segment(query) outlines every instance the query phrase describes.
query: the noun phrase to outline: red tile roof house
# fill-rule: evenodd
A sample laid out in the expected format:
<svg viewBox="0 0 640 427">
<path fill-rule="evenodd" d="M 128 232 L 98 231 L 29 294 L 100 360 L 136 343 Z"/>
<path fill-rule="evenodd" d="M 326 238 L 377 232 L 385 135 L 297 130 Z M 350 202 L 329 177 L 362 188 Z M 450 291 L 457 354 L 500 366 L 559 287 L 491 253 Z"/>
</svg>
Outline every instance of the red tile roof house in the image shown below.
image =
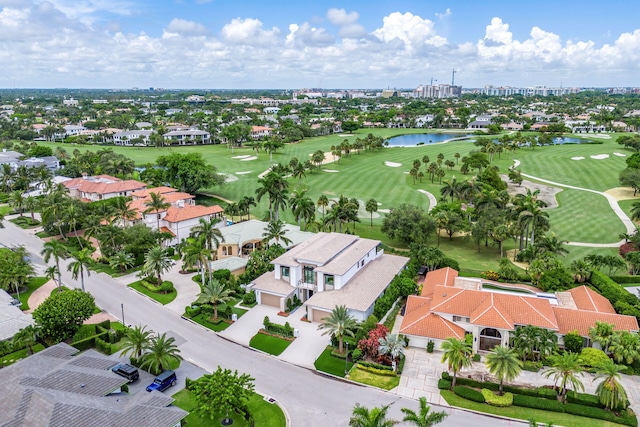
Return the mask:
<svg viewBox="0 0 640 427">
<path fill-rule="evenodd" d="M 90 202 L 112 198 L 122 196 L 129 196 L 136 191 L 146 189 L 146 184 L 135 180 L 122 180 L 118 178 L 107 175 L 87 176 L 83 174 L 83 177 L 71 179 L 63 182 L 63 184 L 69 191 L 69 196 L 85 201 Z"/>
<path fill-rule="evenodd" d="M 195 196 L 169 187 L 157 187 L 132 193 L 132 200 L 128 206 L 137 212 L 137 217 L 134 222 L 142 222 L 150 228 L 157 229 L 159 220 L 160 231 L 171 233 L 174 237 L 165 243 L 170 246 L 176 245 L 189 236 L 193 227 L 198 224 L 201 218 L 208 220 L 218 217 L 221 221 L 216 226 L 223 227 L 227 224 L 223 217 L 224 210 L 219 205 L 209 206 L 195 205 Z M 151 198 L 150 193 L 162 194 L 165 201 L 172 205 L 165 210 L 160 211 L 144 212 L 148 209 L 145 205 Z"/>
<path fill-rule="evenodd" d="M 275 267 L 274 271 L 266 273 L 254 280 L 250 286 L 255 291 L 258 303 L 273 306 L 285 311 L 287 299 L 292 299 L 295 294 L 302 301 L 308 319 L 317 323 L 329 315 L 337 305 L 346 305 L 349 314 L 359 321 L 364 321 L 373 311 L 375 301 L 383 294 L 394 277 L 404 269 L 409 260 L 405 257 L 386 254 L 379 249 L 380 241 L 361 238 L 357 236 L 337 233 L 325 233 L 321 232 L 272 261 Z"/>
<path fill-rule="evenodd" d="M 425 347 L 431 339 L 438 349 L 442 341 L 450 337 L 462 338 L 467 334 L 473 334 L 473 352 L 490 351 L 495 345 L 508 345 L 510 334 L 518 326 L 533 325 L 554 331 L 558 336 L 561 347 L 564 335 L 575 330 L 585 339 L 585 345 L 590 345 L 588 330 L 598 321 L 613 324 L 615 330 L 639 331 L 636 317 L 617 314 L 608 300 L 587 286 L 580 286 L 563 292 L 549 293 L 522 293 L 527 287 L 520 285 L 499 284 L 505 291 L 483 289 L 483 279 L 459 277 L 457 271 L 449 268 L 430 271 L 425 278 L 421 295 L 408 298 L 404 317 L 399 332 L 408 337 L 412 347 Z M 517 288 L 519 293 L 512 292 Z"/>
</svg>

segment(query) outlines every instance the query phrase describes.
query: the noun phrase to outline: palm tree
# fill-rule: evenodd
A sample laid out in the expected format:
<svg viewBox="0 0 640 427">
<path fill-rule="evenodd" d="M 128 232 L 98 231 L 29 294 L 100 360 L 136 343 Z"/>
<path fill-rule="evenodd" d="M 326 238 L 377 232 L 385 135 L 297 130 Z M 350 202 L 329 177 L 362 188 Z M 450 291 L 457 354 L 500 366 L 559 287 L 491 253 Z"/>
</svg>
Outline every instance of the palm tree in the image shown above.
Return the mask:
<svg viewBox="0 0 640 427">
<path fill-rule="evenodd" d="M 36 209 L 37 209 L 39 205 L 39 200 L 32 196 L 27 196 L 29 197 L 26 197 L 24 202 L 24 206 L 30 213 L 32 221 L 34 221 L 35 217 L 34 213 Z"/>
<path fill-rule="evenodd" d="M 218 316 L 217 305 L 221 303 L 228 303 L 232 298 L 230 294 L 231 290 L 226 288 L 221 282 L 216 279 L 212 279 L 202 286 L 202 292 L 198 296 L 197 303 L 200 304 L 205 304 L 204 303 L 213 305 L 214 311 L 214 320 L 217 320 Z"/>
<path fill-rule="evenodd" d="M 328 197 L 324 194 L 323 194 L 321 195 L 320 195 L 316 203 L 317 207 L 322 207 L 323 223 L 324 222 L 325 212 L 325 208 L 329 205 L 329 201 Z"/>
<path fill-rule="evenodd" d="M 612 337 L 608 348 L 614 360 L 619 363 L 623 362 L 629 364 L 633 363 L 636 360 L 640 359 L 640 340 L 637 334 L 627 331 L 617 331 Z"/>
<path fill-rule="evenodd" d="M 556 353 L 546 359 L 551 363 L 551 367 L 544 371 L 543 373 L 546 378 L 553 377 L 555 384 L 560 388 L 559 399 L 564 402 L 566 399 L 567 392 L 570 386 L 575 392 L 584 390 L 584 386 L 579 378 L 583 372 L 583 368 L 580 359 L 579 353 L 565 352 L 561 354 Z"/>
<path fill-rule="evenodd" d="M 112 221 L 116 221 L 120 220 L 123 227 L 127 226 L 128 222 L 135 219 L 137 215 L 137 211 L 130 207 L 130 197 L 118 197 L 115 202 L 113 206 L 115 215 Z"/>
<path fill-rule="evenodd" d="M 304 229 L 306 229 L 307 223 L 315 217 L 315 206 L 311 198 L 307 197 L 305 191 L 297 191 L 293 193 L 293 194 L 289 204 L 293 214 L 300 227 L 301 219 L 304 224 Z"/>
<path fill-rule="evenodd" d="M 129 268 L 135 264 L 135 260 L 132 254 L 123 251 L 119 251 L 111 257 L 109 259 L 109 263 L 110 267 L 114 269 L 118 269 L 121 273 L 125 272 L 127 268 Z"/>
<path fill-rule="evenodd" d="M 11 341 L 15 349 L 27 348 L 28 354 L 33 354 L 33 348 L 37 342 L 39 331 L 38 327 L 34 325 L 29 325 L 19 330 L 13 337 Z"/>
<path fill-rule="evenodd" d="M 151 338 L 150 344 L 148 348 L 148 352 L 145 356 L 143 361 L 140 366 L 142 368 L 149 367 L 151 371 L 159 373 L 169 368 L 170 368 L 172 362 L 174 363 L 182 360 L 182 357 L 173 337 L 167 337 L 165 332 L 161 335 L 157 335 Z"/>
<path fill-rule="evenodd" d="M 441 349 L 443 350 L 442 363 L 446 362 L 448 366 L 448 370 L 453 373 L 452 389 L 455 386 L 457 374 L 462 368 L 471 366 L 472 362 L 471 363 L 472 346 L 464 339 L 459 339 L 452 337 L 445 340 L 441 345 Z"/>
<path fill-rule="evenodd" d="M 204 218 L 200 218 L 198 224 L 191 228 L 191 236 L 204 239 L 207 249 L 212 252 L 216 250 L 220 243 L 220 242 L 224 242 L 224 238 L 219 228 L 215 226 L 221 220 L 218 218 L 212 218 L 208 220 Z"/>
<path fill-rule="evenodd" d="M 54 265 L 52 266 L 48 266 L 45 270 L 45 275 L 49 280 L 53 280 L 55 282 L 57 281 L 58 273 L 58 268 Z"/>
<path fill-rule="evenodd" d="M 185 269 L 191 268 L 197 264 L 201 274 L 201 283 L 205 284 L 205 270 L 210 271 L 209 266 L 209 261 L 211 258 L 211 253 L 202 242 L 202 238 L 198 239 L 194 238 L 188 238 L 185 242 L 185 244 L 182 250 L 182 255 L 183 265 Z"/>
<path fill-rule="evenodd" d="M 153 332 L 150 330 L 146 330 L 146 326 L 137 325 L 132 328 L 127 328 L 126 333 L 123 340 L 122 355 L 126 355 L 128 354 L 139 359 L 145 351 L 149 349 Z"/>
<path fill-rule="evenodd" d="M 48 263 L 52 256 L 54 258 L 57 275 L 58 287 L 61 290 L 61 278 L 59 262 L 61 257 L 63 257 L 67 254 L 66 248 L 61 242 L 55 239 L 52 239 L 45 243 L 44 244 L 41 253 L 43 255 L 45 263 Z"/>
<path fill-rule="evenodd" d="M 159 286 L 162 282 L 161 275 L 169 270 L 171 266 L 170 258 L 166 249 L 159 246 L 157 246 L 150 249 L 145 256 L 145 261 L 142 269 L 145 275 L 155 275 L 157 279 L 157 283 Z"/>
<path fill-rule="evenodd" d="M 80 248 L 83 248 L 82 242 L 79 235 L 78 236 L 77 228 L 81 214 L 81 209 L 77 201 L 74 200 L 67 204 L 63 212 L 63 217 L 66 224 L 70 227 L 74 234 L 79 244 Z"/>
<path fill-rule="evenodd" d="M 172 205 L 170 203 L 166 202 L 165 198 L 159 193 L 153 192 L 149 192 L 150 199 L 143 204 L 148 208 L 144 212 L 145 214 L 152 213 L 156 213 L 157 225 L 158 232 L 160 229 L 159 223 L 160 219 L 160 212 L 164 211 Z"/>
<path fill-rule="evenodd" d="M 418 413 L 415 412 L 407 408 L 401 408 L 401 411 L 406 415 L 402 420 L 418 427 L 430 427 L 440 423 L 449 415 L 445 411 L 437 412 L 430 412 L 430 408 L 425 397 L 424 396 L 419 398 L 419 402 L 420 408 Z"/>
<path fill-rule="evenodd" d="M 500 346 L 493 347 L 493 350 L 485 357 L 485 363 L 490 373 L 494 375 L 500 379 L 499 394 L 503 395 L 503 384 L 504 380 L 510 381 L 516 378 L 520 374 L 523 364 L 518 358 L 516 351 L 506 346 Z"/>
<path fill-rule="evenodd" d="M 604 322 L 596 321 L 594 327 L 589 328 L 589 336 L 592 341 L 599 344 L 601 349 L 605 352 L 609 352 L 609 346 L 613 338 L 614 334 L 614 325 L 609 323 Z"/>
<path fill-rule="evenodd" d="M 390 334 L 385 337 L 378 340 L 379 344 L 378 352 L 383 355 L 388 354 L 392 359 L 394 372 L 397 366 L 397 361 L 404 353 L 405 341 L 396 334 Z"/>
<path fill-rule="evenodd" d="M 238 204 L 242 207 L 242 212 L 247 214 L 247 220 L 251 219 L 250 218 L 250 209 L 252 206 L 254 207 L 258 206 L 256 204 L 255 198 L 250 196 L 244 196 L 240 201 Z"/>
<path fill-rule="evenodd" d="M 353 410 L 352 415 L 349 421 L 349 427 L 390 427 L 399 423 L 394 420 L 389 420 L 386 418 L 389 405 L 379 407 L 375 407 L 370 410 L 366 407 L 356 404 Z"/>
<path fill-rule="evenodd" d="M 339 343 L 338 350 L 339 353 L 343 353 L 343 337 L 346 335 L 353 337 L 354 333 L 353 331 L 356 327 L 356 322 L 354 318 L 349 315 L 347 307 L 345 305 L 341 305 L 334 308 L 329 316 L 324 318 L 322 323 L 318 327 L 318 329 L 327 329 L 322 335 L 328 335 L 326 334 L 335 335 L 338 339 Z"/>
<path fill-rule="evenodd" d="M 376 200 L 372 198 L 365 203 L 365 210 L 370 213 L 370 226 L 372 226 L 372 217 L 374 212 L 377 212 L 378 208 L 378 204 Z"/>
<path fill-rule="evenodd" d="M 609 410 L 615 410 L 624 407 L 627 401 L 627 395 L 625 389 L 619 381 L 620 379 L 620 373 L 625 367 L 620 365 L 616 365 L 611 359 L 608 359 L 598 367 L 597 378 L 601 378 L 604 380 L 596 387 L 596 393 L 601 403 Z"/>
<path fill-rule="evenodd" d="M 268 223 L 267 227 L 263 234 L 263 241 L 268 242 L 273 239 L 276 241 L 276 244 L 279 244 L 281 240 L 285 245 L 289 245 L 293 242 L 288 238 L 285 235 L 287 231 L 283 222 L 279 220 L 275 220 Z"/>
<path fill-rule="evenodd" d="M 84 274 L 86 270 L 87 276 L 90 276 L 90 270 L 87 268 L 92 264 L 91 250 L 88 248 L 83 248 L 74 255 L 75 260 L 69 264 L 67 270 L 72 272 L 72 278 L 76 281 L 79 275 L 81 282 L 81 287 L 83 292 L 85 291 L 84 280 Z"/>
<path fill-rule="evenodd" d="M 19 211 L 21 218 L 23 215 L 23 208 L 25 201 L 24 195 L 23 194 L 21 190 L 16 190 L 10 193 L 8 201 L 9 201 L 9 205 L 15 208 Z"/>
</svg>

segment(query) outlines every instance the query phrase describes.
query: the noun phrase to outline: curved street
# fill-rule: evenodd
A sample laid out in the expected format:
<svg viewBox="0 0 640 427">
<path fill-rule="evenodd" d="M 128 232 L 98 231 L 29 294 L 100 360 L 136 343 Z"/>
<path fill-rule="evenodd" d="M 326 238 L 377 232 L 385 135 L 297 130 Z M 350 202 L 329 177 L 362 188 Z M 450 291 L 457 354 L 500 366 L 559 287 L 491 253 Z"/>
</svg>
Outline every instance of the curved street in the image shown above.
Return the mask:
<svg viewBox="0 0 640 427">
<path fill-rule="evenodd" d="M 353 407 L 358 403 L 368 407 L 390 405 L 389 416 L 394 419 L 402 419 L 401 407 L 406 407 L 417 410 L 417 401 L 372 388 L 337 380 L 318 374 L 314 371 L 299 367 L 223 339 L 211 331 L 186 321 L 170 310 L 129 289 L 106 274 L 93 273 L 85 279 L 85 285 L 100 307 L 117 318 L 122 318 L 122 303 L 126 324 L 145 324 L 155 331 L 174 336 L 184 358 L 208 371 L 216 370 L 218 365 L 250 374 L 255 378 L 256 390 L 277 399 L 285 408 L 292 426 L 322 427 L 327 426 L 347 426 Z M 32 254 L 32 260 L 38 271 L 43 271 L 45 264 L 40 254 L 42 241 L 28 232 L 5 220 L 5 228 L 0 230 L 0 241 L 5 246 L 10 247 L 22 245 Z M 433 407 L 434 411 L 444 409 L 451 414 L 441 425 L 445 426 L 494 425 L 525 425 L 525 423 L 504 420 L 450 408 Z M 79 281 L 73 280 L 67 270 L 68 260 L 61 260 L 62 279 L 66 286 L 80 288 Z"/>
</svg>

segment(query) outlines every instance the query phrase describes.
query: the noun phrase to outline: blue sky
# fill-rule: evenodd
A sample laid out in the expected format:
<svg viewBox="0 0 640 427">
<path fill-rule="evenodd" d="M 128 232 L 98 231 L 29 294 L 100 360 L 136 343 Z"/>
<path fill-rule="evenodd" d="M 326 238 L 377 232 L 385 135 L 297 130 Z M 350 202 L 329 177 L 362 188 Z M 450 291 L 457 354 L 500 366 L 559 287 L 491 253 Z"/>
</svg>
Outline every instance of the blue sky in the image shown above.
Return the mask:
<svg viewBox="0 0 640 427">
<path fill-rule="evenodd" d="M 406 1 L 354 0 L 339 2 L 320 1 L 206 0 L 0 0 L 0 87 L 59 87 L 274 88 L 322 87 L 329 88 L 411 88 L 435 78 L 441 83 L 450 82 L 452 68 L 457 68 L 456 83 L 468 87 L 492 85 L 531 86 L 637 86 L 640 67 L 640 24 L 636 18 L 637 0 L 609 1 L 606 8 L 601 1 L 528 1 L 494 0 Z"/>
</svg>

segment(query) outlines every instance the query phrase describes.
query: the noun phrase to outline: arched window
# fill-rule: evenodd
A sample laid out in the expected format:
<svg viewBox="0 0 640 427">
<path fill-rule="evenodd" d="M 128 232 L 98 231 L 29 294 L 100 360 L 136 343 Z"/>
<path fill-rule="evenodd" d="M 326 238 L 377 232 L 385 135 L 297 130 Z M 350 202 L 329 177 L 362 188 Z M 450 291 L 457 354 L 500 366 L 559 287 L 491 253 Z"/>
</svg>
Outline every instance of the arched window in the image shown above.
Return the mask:
<svg viewBox="0 0 640 427">
<path fill-rule="evenodd" d="M 480 333 L 480 337 L 479 350 L 484 351 L 490 351 L 496 346 L 501 345 L 502 339 L 502 335 L 498 330 L 491 328 L 484 328 Z"/>
</svg>

